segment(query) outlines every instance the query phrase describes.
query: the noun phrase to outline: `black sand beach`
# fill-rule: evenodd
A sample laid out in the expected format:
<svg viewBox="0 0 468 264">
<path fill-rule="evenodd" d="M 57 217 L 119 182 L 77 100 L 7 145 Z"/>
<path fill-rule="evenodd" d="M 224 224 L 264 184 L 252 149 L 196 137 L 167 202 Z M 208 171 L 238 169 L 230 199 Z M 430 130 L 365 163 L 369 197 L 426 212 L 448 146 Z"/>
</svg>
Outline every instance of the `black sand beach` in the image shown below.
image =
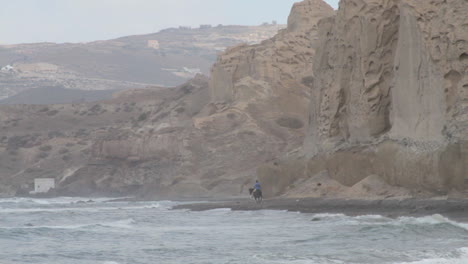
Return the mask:
<svg viewBox="0 0 468 264">
<path fill-rule="evenodd" d="M 233 210 L 280 210 L 295 211 L 305 213 L 340 213 L 352 216 L 365 215 L 380 215 L 392 218 L 403 216 L 407 216 L 418 217 L 437 214 L 442 215 L 456 221 L 468 222 L 468 199 L 412 199 L 398 200 L 394 199 L 382 200 L 361 200 L 339 199 L 306 198 L 298 199 L 283 198 L 285 199 L 268 199 L 259 204 L 250 199 L 243 199 L 224 201 L 187 204 L 177 206 L 173 209 L 189 209 L 195 211 L 201 211 L 222 208 L 230 208 Z"/>
</svg>

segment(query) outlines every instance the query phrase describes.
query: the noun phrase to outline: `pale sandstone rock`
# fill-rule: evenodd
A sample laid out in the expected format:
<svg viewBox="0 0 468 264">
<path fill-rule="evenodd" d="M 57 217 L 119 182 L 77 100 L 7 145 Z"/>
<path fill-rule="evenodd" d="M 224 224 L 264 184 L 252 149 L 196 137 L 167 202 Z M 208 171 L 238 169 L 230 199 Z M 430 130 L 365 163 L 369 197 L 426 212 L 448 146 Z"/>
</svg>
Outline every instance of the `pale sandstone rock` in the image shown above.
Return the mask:
<svg viewBox="0 0 468 264">
<path fill-rule="evenodd" d="M 325 167 L 331 177 L 348 186 L 354 185 L 369 175 L 376 174 L 392 185 L 443 193 L 456 189 L 464 192 L 468 189 L 467 178 L 468 155 L 466 149 L 468 134 L 468 96 L 467 92 L 468 60 L 467 2 L 463 0 L 439 1 L 381 0 L 347 0 L 341 2 L 339 11 L 335 17 L 322 20 L 319 24 L 320 40 L 314 62 L 314 83 L 312 88 L 309 129 L 305 140 L 304 153 L 320 164 L 320 168 Z"/>
<path fill-rule="evenodd" d="M 275 37 L 253 46 L 242 45 L 234 47 L 221 54 L 212 70 L 212 77 L 210 81 L 210 88 L 213 101 L 253 101 L 277 97 L 284 101 L 291 100 L 295 102 L 303 103 L 300 99 L 308 94 L 308 89 L 303 83 L 303 78 L 310 74 L 312 65 L 312 59 L 315 52 L 313 45 L 316 40 L 317 32 L 317 22 L 321 19 L 334 14 L 333 9 L 321 0 L 307 0 L 300 3 L 296 3 L 292 9 L 288 22 L 288 28 L 282 31 Z"/>
</svg>

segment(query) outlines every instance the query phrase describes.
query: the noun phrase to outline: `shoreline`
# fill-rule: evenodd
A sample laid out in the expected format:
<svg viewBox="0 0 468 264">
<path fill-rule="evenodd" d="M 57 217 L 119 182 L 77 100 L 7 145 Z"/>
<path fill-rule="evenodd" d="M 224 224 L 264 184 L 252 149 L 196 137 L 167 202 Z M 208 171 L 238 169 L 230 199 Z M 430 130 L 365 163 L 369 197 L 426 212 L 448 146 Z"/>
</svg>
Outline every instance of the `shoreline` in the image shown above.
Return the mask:
<svg viewBox="0 0 468 264">
<path fill-rule="evenodd" d="M 468 198 L 449 198 L 445 197 L 417 198 L 413 197 L 409 198 L 366 199 L 326 198 L 288 198 L 280 197 L 264 199 L 262 203 L 258 204 L 251 198 L 236 197 L 224 198 L 205 197 L 195 198 L 161 199 L 151 199 L 129 196 L 131 197 L 105 197 L 111 199 L 105 202 L 117 202 L 160 201 L 164 200 L 184 203 L 172 207 L 173 210 L 182 209 L 187 209 L 193 211 L 203 211 L 224 208 L 228 208 L 234 211 L 279 210 L 284 211 L 317 214 L 321 213 L 342 214 L 350 216 L 371 215 L 379 215 L 390 218 L 407 217 L 420 217 L 438 214 L 455 221 L 468 223 Z M 78 197 L 85 199 L 102 198 L 103 197 Z M 47 199 L 53 197 L 28 197 L 30 198 Z"/>
<path fill-rule="evenodd" d="M 391 218 L 405 217 L 421 217 L 439 214 L 452 220 L 460 222 L 468 222 L 468 199 L 426 199 L 410 198 L 402 200 L 393 199 L 377 200 L 343 199 L 307 198 L 279 198 L 265 199 L 262 203 L 258 204 L 251 199 L 240 199 L 214 202 L 210 201 L 202 203 L 193 203 L 178 205 L 172 209 L 188 209 L 192 211 L 203 211 L 215 209 L 226 208 L 236 211 L 275 210 L 284 210 L 292 212 L 296 212 L 316 214 L 321 213 L 338 213 L 350 216 L 371 215 L 380 215 Z"/>
</svg>

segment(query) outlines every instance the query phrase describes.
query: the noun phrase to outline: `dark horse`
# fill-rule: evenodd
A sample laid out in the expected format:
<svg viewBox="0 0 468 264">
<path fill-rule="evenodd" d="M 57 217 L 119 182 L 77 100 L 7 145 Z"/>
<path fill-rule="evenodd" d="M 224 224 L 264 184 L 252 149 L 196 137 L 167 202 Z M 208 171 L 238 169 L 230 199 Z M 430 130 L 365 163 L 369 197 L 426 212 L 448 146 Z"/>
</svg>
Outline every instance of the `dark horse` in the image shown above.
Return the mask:
<svg viewBox="0 0 468 264">
<path fill-rule="evenodd" d="M 261 190 L 254 190 L 253 188 L 249 188 L 249 192 L 252 197 L 254 198 L 257 203 L 260 203 L 262 200 L 263 199 Z"/>
</svg>

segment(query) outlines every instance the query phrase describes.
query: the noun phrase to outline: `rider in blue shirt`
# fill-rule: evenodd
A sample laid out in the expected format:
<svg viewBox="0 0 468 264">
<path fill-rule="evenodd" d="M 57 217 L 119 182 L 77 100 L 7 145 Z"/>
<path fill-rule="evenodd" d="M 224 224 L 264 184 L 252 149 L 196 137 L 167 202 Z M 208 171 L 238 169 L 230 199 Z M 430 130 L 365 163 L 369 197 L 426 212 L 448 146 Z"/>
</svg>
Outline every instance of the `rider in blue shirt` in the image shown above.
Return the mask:
<svg viewBox="0 0 468 264">
<path fill-rule="evenodd" d="M 253 187 L 254 188 L 254 192 L 258 192 L 260 195 L 260 197 L 264 196 L 262 195 L 261 186 L 259 182 L 258 181 L 257 179 L 256 182 Z"/>
<path fill-rule="evenodd" d="M 260 190 L 261 192 L 261 187 L 259 182 L 257 181 L 259 180 L 257 180 L 253 187 L 254 187 L 254 190 Z"/>
</svg>

